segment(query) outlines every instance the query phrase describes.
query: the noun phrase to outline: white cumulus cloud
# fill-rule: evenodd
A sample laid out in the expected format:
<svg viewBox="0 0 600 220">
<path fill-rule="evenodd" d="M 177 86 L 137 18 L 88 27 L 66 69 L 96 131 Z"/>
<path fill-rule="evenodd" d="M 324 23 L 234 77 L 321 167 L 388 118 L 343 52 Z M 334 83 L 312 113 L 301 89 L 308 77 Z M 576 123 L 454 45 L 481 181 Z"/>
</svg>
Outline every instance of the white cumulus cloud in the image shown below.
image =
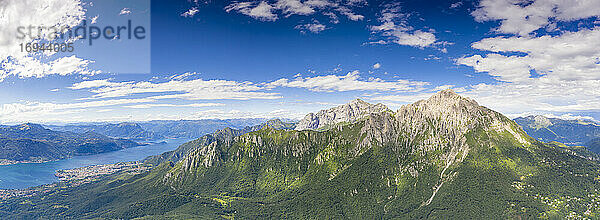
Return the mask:
<svg viewBox="0 0 600 220">
<path fill-rule="evenodd" d="M 181 14 L 181 16 L 186 17 L 192 17 L 196 15 L 199 11 L 200 10 L 196 7 L 193 7 L 191 8 L 187 11 Z"/>
<path fill-rule="evenodd" d="M 308 24 L 298 25 L 294 28 L 297 29 L 304 33 L 307 31 L 309 31 L 313 33 L 319 33 L 325 30 L 328 27 L 325 25 L 320 23 L 316 20 L 312 21 L 314 22 Z"/>
<path fill-rule="evenodd" d="M 127 15 L 131 14 L 131 9 L 127 8 L 123 8 L 120 12 L 119 15 Z"/>
<path fill-rule="evenodd" d="M 226 104 L 218 103 L 203 103 L 183 104 L 172 104 L 164 103 L 160 104 L 156 103 L 158 104 L 144 104 L 132 105 L 124 106 L 125 108 L 144 109 L 160 107 L 166 107 L 170 108 L 179 107 L 208 107 L 223 106 Z"/>
<path fill-rule="evenodd" d="M 592 17 L 600 16 L 600 1 L 594 0 L 571 0 L 569 1 L 559 0 L 481 0 L 477 9 L 471 13 L 477 21 L 494 21 L 499 20 L 502 24 L 495 30 L 502 33 L 510 33 L 525 36 L 556 21 L 562 21 L 567 22 Z"/>
<path fill-rule="evenodd" d="M 338 92 L 351 91 L 420 91 L 424 85 L 428 84 L 426 82 L 412 81 L 407 80 L 387 81 L 377 78 L 373 78 L 366 80 L 361 80 L 358 71 L 353 71 L 341 76 L 335 75 L 328 75 L 312 77 L 298 77 L 292 80 L 285 78 L 266 84 L 271 87 L 279 87 L 302 88 L 307 89 L 312 91 L 327 92 L 340 91 Z"/>
<path fill-rule="evenodd" d="M 239 2 L 228 5 L 225 9 L 227 12 L 236 11 L 243 14 L 259 20 L 266 21 L 274 21 L 278 19 L 278 16 L 274 12 L 275 8 L 265 1 L 261 1 L 261 2 L 257 4 L 254 2 Z"/>
<path fill-rule="evenodd" d="M 371 31 L 375 34 L 379 34 L 384 38 L 374 43 L 380 44 L 395 43 L 397 44 L 422 48 L 435 45 L 437 43 L 437 39 L 434 33 L 429 30 L 419 30 L 408 24 L 409 15 L 401 12 L 401 7 L 399 3 L 387 4 L 380 13 L 378 20 L 381 24 L 370 27 Z"/>
<path fill-rule="evenodd" d="M 251 17 L 258 20 L 265 21 L 276 21 L 280 16 L 285 17 L 289 17 L 293 15 L 298 15 L 305 16 L 312 15 L 318 12 L 331 18 L 334 24 L 335 23 L 339 22 L 337 14 L 342 15 L 353 21 L 364 20 L 364 16 L 357 13 L 352 9 L 366 5 L 366 1 L 358 0 L 351 0 L 346 2 L 329 0 L 307 0 L 303 1 L 299 0 L 277 0 L 269 1 L 263 0 L 261 1 L 256 1 L 234 2 L 225 7 L 226 12 L 237 12 Z"/>
<path fill-rule="evenodd" d="M 208 80 L 196 79 L 194 80 L 172 80 L 165 82 L 156 83 L 147 81 L 133 82 L 112 82 L 108 80 L 102 80 L 84 81 L 73 85 L 69 88 L 77 90 L 82 89 L 90 89 L 90 92 L 94 93 L 93 98 L 108 98 L 123 97 L 136 94 L 155 94 L 149 98 L 156 99 L 174 99 L 197 100 L 239 100 L 262 99 L 277 99 L 281 98 L 280 94 L 261 91 L 263 88 L 250 82 L 240 82 L 224 80 Z"/>
<path fill-rule="evenodd" d="M 600 50 L 600 27 L 579 27 L 574 30 L 551 33 L 535 32 L 550 25 L 552 30 L 561 28 L 555 24 L 558 22 L 574 22 L 600 15 L 600 1 L 579 0 L 569 1 L 547 0 L 524 1 L 506 0 L 482 0 L 477 10 L 471 13 L 477 21 L 501 21 L 496 30 L 501 36 L 484 38 L 471 45 L 478 53 L 465 56 L 456 60 L 457 64 L 471 67 L 477 72 L 488 74 L 496 79 L 496 83 L 481 83 L 470 87 L 464 94 L 471 96 L 484 105 L 508 114 L 516 114 L 524 112 L 534 112 L 538 114 L 547 114 L 558 113 L 563 115 L 576 112 L 600 112 Z"/>
<path fill-rule="evenodd" d="M 56 30 L 49 28 L 54 27 L 58 30 L 78 25 L 85 17 L 85 12 L 82 1 L 76 0 L 56 0 L 34 1 L 23 1 L 10 0 L 0 2 L 0 11 L 3 13 L 0 16 L 0 37 L 0 82 L 9 76 L 28 77 L 42 77 L 55 74 L 59 75 L 76 74 L 91 74 L 96 72 L 86 69 L 91 62 L 74 56 L 58 58 L 52 53 L 41 53 L 33 54 L 21 49 L 20 45 L 24 45 L 41 40 L 52 40 Z M 29 34 L 26 28 L 30 26 L 35 27 L 47 27 L 42 31 Z"/>
</svg>

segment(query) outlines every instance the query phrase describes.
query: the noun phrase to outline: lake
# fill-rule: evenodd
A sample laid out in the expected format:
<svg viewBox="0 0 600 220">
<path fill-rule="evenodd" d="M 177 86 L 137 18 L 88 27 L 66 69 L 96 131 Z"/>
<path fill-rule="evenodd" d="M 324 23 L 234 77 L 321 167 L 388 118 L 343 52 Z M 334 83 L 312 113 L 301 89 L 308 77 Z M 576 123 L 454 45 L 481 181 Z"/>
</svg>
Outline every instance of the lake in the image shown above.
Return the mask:
<svg viewBox="0 0 600 220">
<path fill-rule="evenodd" d="M 176 149 L 180 145 L 191 140 L 190 139 L 175 139 L 163 140 L 167 143 L 159 143 L 125 149 L 117 151 L 100 154 L 85 156 L 79 156 L 68 159 L 61 160 L 43 163 L 19 164 L 0 166 L 0 189 L 24 189 L 30 187 L 53 183 L 59 180 L 54 175 L 57 170 L 70 169 L 94 165 L 99 165 L 142 160 L 149 156 L 156 155 Z"/>
</svg>

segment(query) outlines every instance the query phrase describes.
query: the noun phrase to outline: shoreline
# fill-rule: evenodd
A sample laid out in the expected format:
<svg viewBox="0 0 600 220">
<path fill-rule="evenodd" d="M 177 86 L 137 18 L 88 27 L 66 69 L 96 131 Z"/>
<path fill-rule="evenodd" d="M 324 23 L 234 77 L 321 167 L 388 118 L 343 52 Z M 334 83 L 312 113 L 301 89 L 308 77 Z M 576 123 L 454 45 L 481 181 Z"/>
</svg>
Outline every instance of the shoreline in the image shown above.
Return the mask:
<svg viewBox="0 0 600 220">
<path fill-rule="evenodd" d="M 0 159 L 0 166 L 4 166 L 22 164 L 39 164 L 44 163 L 57 161 L 65 159 L 71 159 L 69 158 L 62 158 L 64 159 L 48 160 L 32 160 L 20 161 L 16 161 L 10 160 Z"/>
<path fill-rule="evenodd" d="M 50 160 L 29 160 L 19 161 L 3 159 L 0 159 L 0 166 L 4 166 L 22 164 L 39 164 L 43 163 L 52 162 L 71 159 L 75 157 L 84 156 L 90 156 L 107 153 L 110 153 L 122 150 L 138 147 L 144 147 L 149 146 L 155 144 L 167 144 L 167 142 L 165 141 L 160 141 L 162 142 L 150 143 L 140 143 L 136 142 L 138 145 L 134 147 L 120 149 L 118 150 L 99 153 L 95 154 L 81 155 L 70 156 L 68 157 Z"/>
<path fill-rule="evenodd" d="M 47 182 L 44 184 L 27 186 L 27 188 L 0 188 L 0 201 L 6 198 L 10 198 L 14 196 L 22 196 L 30 194 L 31 190 L 38 192 L 42 192 L 46 189 L 54 187 L 64 187 L 65 185 L 72 186 L 72 183 L 81 182 L 77 180 L 71 179 L 64 181 L 59 176 L 60 172 L 65 173 L 72 170 L 79 170 L 82 172 L 72 172 L 72 174 L 76 174 L 82 178 L 84 174 L 91 177 L 87 179 L 99 178 L 104 175 L 109 175 L 124 170 L 112 169 L 116 172 L 107 173 L 105 169 L 103 172 L 101 166 L 112 166 L 127 163 L 140 163 L 148 157 L 158 155 L 165 152 L 174 150 L 175 149 L 182 144 L 191 140 L 187 138 L 172 138 L 155 141 L 157 142 L 143 144 L 133 148 L 138 148 L 142 149 L 154 145 L 166 147 L 171 145 L 158 153 L 153 152 L 147 156 L 140 159 L 137 158 L 131 161 L 110 161 L 113 163 L 103 164 L 92 164 L 70 169 L 59 170 L 53 169 L 52 173 L 48 174 L 57 179 L 51 182 Z M 24 164 L 41 164 L 71 159 L 79 157 L 80 156 L 73 156 L 62 159 L 52 160 L 33 160 L 19 161 L 0 159 L 0 167 L 10 167 L 11 165 Z M 96 167 L 98 172 L 93 172 L 91 167 Z M 89 157 L 94 155 L 85 155 Z M 114 152 L 106 152 L 110 154 Z M 97 156 L 101 154 L 93 154 Z M 121 149 L 124 150 L 131 148 Z"/>
<path fill-rule="evenodd" d="M 148 171 L 154 167 L 146 164 L 140 161 L 133 161 L 131 162 L 122 162 L 110 164 L 98 165 L 93 165 L 71 169 L 57 170 L 54 175 L 59 179 L 59 181 L 47 184 L 31 187 L 24 189 L 0 189 L 0 201 L 18 197 L 24 198 L 34 196 L 40 193 L 44 193 L 56 187 L 76 187 L 85 184 L 99 181 L 104 177 L 115 174 L 137 175 Z"/>
</svg>

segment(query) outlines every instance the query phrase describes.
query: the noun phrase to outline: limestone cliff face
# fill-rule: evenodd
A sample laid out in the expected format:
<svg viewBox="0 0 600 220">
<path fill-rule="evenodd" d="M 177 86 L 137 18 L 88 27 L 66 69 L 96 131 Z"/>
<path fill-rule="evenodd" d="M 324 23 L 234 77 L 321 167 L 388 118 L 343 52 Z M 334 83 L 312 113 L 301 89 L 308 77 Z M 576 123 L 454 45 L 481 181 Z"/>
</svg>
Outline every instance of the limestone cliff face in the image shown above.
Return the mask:
<svg viewBox="0 0 600 220">
<path fill-rule="evenodd" d="M 398 153 L 399 157 L 411 157 L 416 159 L 407 163 L 399 163 L 400 176 L 407 175 L 417 178 L 420 172 L 428 167 L 433 167 L 438 170 L 439 177 L 438 182 L 433 189 L 433 193 L 430 199 L 423 202 L 423 205 L 428 205 L 445 182 L 450 181 L 456 174 L 452 168 L 460 165 L 473 147 L 490 146 L 484 141 L 468 144 L 467 134 L 477 129 L 511 136 L 515 143 L 528 146 L 532 140 L 513 122 L 499 113 L 481 106 L 474 100 L 462 97 L 450 90 L 445 90 L 439 92 L 428 99 L 401 107 L 397 112 L 390 112 L 372 113 L 365 118 L 364 125 L 361 130 L 361 136 L 365 139 L 359 140 L 353 153 L 359 155 L 374 146 L 381 146 L 389 148 Z"/>
<path fill-rule="evenodd" d="M 352 123 L 365 117 L 370 114 L 384 112 L 389 110 L 384 104 L 371 104 L 359 99 L 356 99 L 349 103 L 326 110 L 322 110 L 315 114 L 311 113 L 305 116 L 296 126 L 296 130 L 316 130 L 323 129 L 336 124 L 344 122 Z"/>
<path fill-rule="evenodd" d="M 221 161 L 221 157 L 220 152 L 217 146 L 217 142 L 213 142 L 208 145 L 202 148 L 197 149 L 193 151 L 186 157 L 182 163 L 183 169 L 185 172 L 189 172 L 193 168 L 201 166 L 208 167 L 219 165 Z"/>
<path fill-rule="evenodd" d="M 514 135 L 517 140 L 526 144 L 524 133 L 507 118 L 496 112 L 479 105 L 476 101 L 461 96 L 450 90 L 443 90 L 426 100 L 422 100 L 415 103 L 403 106 L 395 112 L 386 112 L 372 113 L 365 117 L 365 124 L 361 131 L 365 138 L 358 144 L 362 148 L 367 148 L 373 144 L 401 147 L 409 147 L 413 153 L 420 154 L 424 152 L 443 149 L 461 145 L 464 141 L 464 135 L 478 126 L 490 130 L 501 132 L 505 131 Z"/>
<path fill-rule="evenodd" d="M 462 162 L 472 148 L 490 145 L 484 141 L 467 144 L 467 134 L 479 128 L 486 132 L 505 133 L 513 137 L 514 141 L 523 145 L 530 145 L 526 134 L 509 119 L 496 112 L 481 106 L 474 100 L 462 97 L 450 90 L 443 90 L 426 100 L 422 100 L 402 107 L 395 114 L 395 128 L 391 129 L 386 126 L 365 126 L 362 131 L 367 134 L 374 133 L 373 138 L 391 143 L 399 150 L 408 150 L 410 154 L 419 159 L 401 169 L 409 172 L 411 176 L 417 177 L 420 170 L 426 166 L 438 167 L 439 175 L 438 183 L 434 186 L 431 198 L 422 204 L 428 205 L 445 182 L 450 180 L 457 174 L 451 169 Z M 393 133 L 386 134 L 380 131 L 389 131 Z M 375 120 L 377 116 L 370 119 Z"/>
</svg>

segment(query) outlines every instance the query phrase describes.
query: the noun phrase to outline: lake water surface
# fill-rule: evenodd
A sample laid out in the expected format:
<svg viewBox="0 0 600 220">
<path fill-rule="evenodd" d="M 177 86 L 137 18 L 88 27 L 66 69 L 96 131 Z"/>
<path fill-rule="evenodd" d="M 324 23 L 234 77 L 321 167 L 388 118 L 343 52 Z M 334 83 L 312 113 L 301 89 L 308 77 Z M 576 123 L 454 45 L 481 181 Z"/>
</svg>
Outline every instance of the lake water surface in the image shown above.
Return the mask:
<svg viewBox="0 0 600 220">
<path fill-rule="evenodd" d="M 111 152 L 87 156 L 79 156 L 69 159 L 43 163 L 19 164 L 0 166 L 0 189 L 20 189 L 57 182 L 59 180 L 54 175 L 57 170 L 70 169 L 94 165 L 108 164 L 141 160 L 149 156 L 160 154 L 164 152 L 174 150 L 180 145 L 191 139 L 171 139 L 169 140 L 164 140 L 168 143 L 161 143 L 125 149 L 118 151 Z"/>
</svg>

